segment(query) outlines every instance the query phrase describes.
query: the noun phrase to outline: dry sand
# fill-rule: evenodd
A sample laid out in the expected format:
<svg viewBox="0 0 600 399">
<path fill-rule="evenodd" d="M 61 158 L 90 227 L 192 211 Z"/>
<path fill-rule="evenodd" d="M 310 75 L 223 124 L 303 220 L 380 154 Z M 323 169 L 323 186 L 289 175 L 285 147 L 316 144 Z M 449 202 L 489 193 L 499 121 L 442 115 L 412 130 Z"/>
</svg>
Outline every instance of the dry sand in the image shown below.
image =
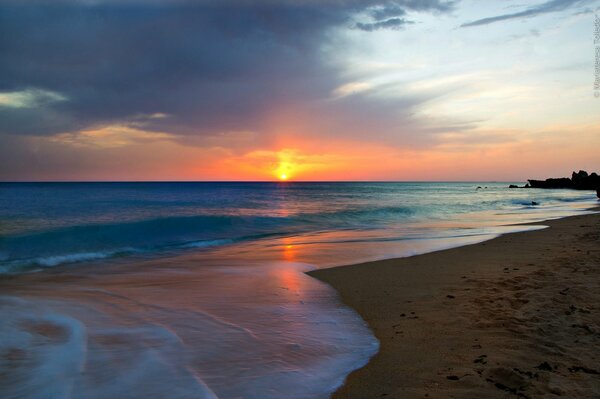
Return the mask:
<svg viewBox="0 0 600 399">
<path fill-rule="evenodd" d="M 488 242 L 408 258 L 394 259 L 314 271 L 309 274 L 332 285 L 340 294 L 343 302 L 352 307 L 365 319 L 381 343 L 380 352 L 363 368 L 352 373 L 344 386 L 337 391 L 333 398 L 547 398 L 600 398 L 600 214 L 572 217 L 544 223 L 551 228 L 537 231 L 505 235 Z"/>
</svg>

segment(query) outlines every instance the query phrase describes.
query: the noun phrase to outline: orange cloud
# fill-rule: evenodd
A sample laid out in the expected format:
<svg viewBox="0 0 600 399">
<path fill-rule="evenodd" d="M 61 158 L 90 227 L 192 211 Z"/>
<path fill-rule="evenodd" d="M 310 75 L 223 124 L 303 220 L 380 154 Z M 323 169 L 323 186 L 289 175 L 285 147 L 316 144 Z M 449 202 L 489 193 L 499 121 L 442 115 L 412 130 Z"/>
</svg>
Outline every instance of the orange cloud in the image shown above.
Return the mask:
<svg viewBox="0 0 600 399">
<path fill-rule="evenodd" d="M 500 130 L 489 129 L 442 135 L 437 145 L 422 149 L 394 147 L 364 141 L 344 139 L 340 137 L 303 137 L 290 131 L 282 133 L 276 140 L 260 149 L 232 150 L 220 147 L 195 146 L 173 140 L 172 136 L 162 133 L 153 133 L 126 127 L 116 127 L 85 131 L 78 135 L 62 135 L 50 137 L 28 137 L 26 145 L 12 147 L 15 156 L 24 167 L 31 165 L 31 170 L 22 170 L 22 175 L 35 180 L 220 180 L 271 181 L 280 179 L 282 173 L 291 181 L 378 180 L 512 180 L 521 181 L 529 177 L 563 176 L 573 169 L 599 170 L 596 151 L 600 146 L 600 124 L 575 126 L 552 126 L 540 131 Z M 36 150 L 19 154 L 19 148 L 32 148 Z"/>
</svg>

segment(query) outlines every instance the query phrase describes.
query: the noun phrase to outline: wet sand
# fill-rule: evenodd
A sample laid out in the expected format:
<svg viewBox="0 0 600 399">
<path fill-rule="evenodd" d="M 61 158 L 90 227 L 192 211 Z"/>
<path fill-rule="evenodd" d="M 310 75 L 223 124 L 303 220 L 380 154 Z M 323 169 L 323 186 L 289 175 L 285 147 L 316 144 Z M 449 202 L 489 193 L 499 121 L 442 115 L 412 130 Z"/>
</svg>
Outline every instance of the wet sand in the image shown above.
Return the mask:
<svg viewBox="0 0 600 399">
<path fill-rule="evenodd" d="M 551 227 L 543 230 L 505 235 L 483 243 L 406 258 L 386 260 L 313 271 L 309 274 L 337 288 L 343 302 L 353 308 L 366 320 L 381 344 L 379 353 L 364 367 L 352 373 L 333 397 L 338 398 L 539 398 L 543 397 L 600 398 L 600 214 L 571 217 L 543 223 Z"/>
<path fill-rule="evenodd" d="M 363 364 L 377 351 L 377 342 L 355 312 L 339 303 L 336 292 L 328 286 L 306 275 L 309 265 L 289 262 L 266 262 L 248 259 L 228 260 L 213 252 L 197 251 L 170 257 L 135 258 L 57 267 L 40 272 L 0 277 L 0 399 L 35 399 L 58 398 L 97 399 L 217 399 L 234 398 L 257 399 L 328 398 L 350 371 Z"/>
</svg>

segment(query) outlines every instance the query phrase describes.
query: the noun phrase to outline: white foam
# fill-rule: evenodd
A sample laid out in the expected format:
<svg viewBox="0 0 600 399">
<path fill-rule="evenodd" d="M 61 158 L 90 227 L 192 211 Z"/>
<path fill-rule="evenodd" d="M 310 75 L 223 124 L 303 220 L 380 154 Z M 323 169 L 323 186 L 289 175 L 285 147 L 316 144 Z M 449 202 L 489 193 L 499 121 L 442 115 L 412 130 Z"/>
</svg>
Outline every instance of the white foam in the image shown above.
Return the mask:
<svg viewBox="0 0 600 399">
<path fill-rule="evenodd" d="M 1 397 L 6 399 L 29 398 L 70 398 L 78 376 L 82 371 L 86 354 L 86 334 L 84 325 L 74 318 L 39 307 L 30 301 L 7 298 L 2 298 L 0 305 L 3 321 L 0 327 L 0 354 L 0 372 L 4 377 L 0 386 Z"/>
<path fill-rule="evenodd" d="M 53 267 L 61 264 L 103 259 L 110 257 L 115 254 L 114 250 L 109 252 L 95 252 L 77 253 L 65 255 L 52 256 L 46 257 L 37 258 L 33 263 L 37 264 L 41 266 L 49 267 Z"/>
<path fill-rule="evenodd" d="M 204 248 L 223 245 L 230 244 L 234 242 L 234 240 L 228 239 L 220 239 L 218 240 L 206 240 L 191 242 L 183 245 L 180 247 L 184 249 L 189 248 Z"/>
<path fill-rule="evenodd" d="M 83 398 L 87 399 L 128 398 L 219 399 L 200 378 L 178 361 L 183 352 L 182 343 L 176 335 L 162 327 L 98 329 L 89 330 L 83 322 L 67 314 L 57 313 L 56 308 L 64 308 L 67 313 L 83 311 L 67 303 L 25 300 L 19 298 L 1 297 L 0 304 L 3 320 L 0 327 L 0 373 L 4 376 L 0 382 L 0 396 L 4 399 L 58 399 Z"/>
<path fill-rule="evenodd" d="M 0 272 L 4 273 L 19 272 L 25 266 L 30 266 L 35 265 L 44 268 L 55 267 L 64 264 L 92 261 L 110 258 L 120 254 L 140 252 L 141 251 L 130 248 L 124 248 L 116 250 L 91 252 L 68 253 L 68 254 L 48 256 L 18 260 L 6 263 L 3 267 L 0 267 Z"/>
<path fill-rule="evenodd" d="M 79 399 L 132 398 L 207 399 L 230 398 L 261 399 L 326 399 L 342 383 L 349 372 L 363 365 L 377 351 L 378 343 L 357 315 L 337 302 L 335 292 L 328 286 L 304 274 L 308 265 L 291 263 L 253 264 L 245 261 L 222 268 L 195 265 L 192 283 L 172 270 L 122 271 L 131 274 L 127 279 L 141 284 L 121 284 L 122 273 L 116 285 L 110 283 L 111 275 L 95 276 L 92 287 L 85 287 L 80 280 L 68 290 L 82 290 L 75 303 L 68 294 L 64 301 L 7 299 L 0 303 L 0 310 L 11 328 L 0 329 L 1 350 L 18 347 L 27 352 L 36 364 L 15 368 L 19 371 L 8 376 L 9 387 L 0 386 L 1 399 L 75 398 Z M 22 320 L 45 321 L 68 331 L 68 340 L 53 342 L 33 338 Z M 3 356 L 0 373 L 13 369 L 17 360 Z M 182 284 L 159 284 L 174 279 Z M 109 280 L 107 285 L 98 284 L 103 277 Z"/>
</svg>

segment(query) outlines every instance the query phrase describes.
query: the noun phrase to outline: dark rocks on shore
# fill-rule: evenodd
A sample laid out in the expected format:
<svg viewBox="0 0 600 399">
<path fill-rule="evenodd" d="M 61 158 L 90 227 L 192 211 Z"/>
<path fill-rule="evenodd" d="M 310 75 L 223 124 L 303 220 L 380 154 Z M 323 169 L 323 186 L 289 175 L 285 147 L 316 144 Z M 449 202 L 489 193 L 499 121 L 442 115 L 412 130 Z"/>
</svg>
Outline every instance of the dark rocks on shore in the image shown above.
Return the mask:
<svg viewBox="0 0 600 399">
<path fill-rule="evenodd" d="M 551 178 L 544 180 L 528 180 L 532 188 L 558 189 L 563 188 L 574 188 L 572 181 L 568 178 Z"/>
<path fill-rule="evenodd" d="M 600 190 L 600 176 L 595 173 L 588 174 L 586 171 L 581 170 L 578 172 L 573 172 L 571 178 L 563 177 L 565 178 L 551 178 L 544 180 L 538 180 L 528 179 L 531 188 L 556 189 L 565 189 L 563 188 L 582 190 L 596 190 Z"/>
<path fill-rule="evenodd" d="M 576 189 L 592 190 L 596 189 L 596 190 L 600 188 L 600 177 L 596 172 L 589 174 L 585 171 L 580 170 L 578 173 L 573 172 L 571 179 Z"/>
</svg>

